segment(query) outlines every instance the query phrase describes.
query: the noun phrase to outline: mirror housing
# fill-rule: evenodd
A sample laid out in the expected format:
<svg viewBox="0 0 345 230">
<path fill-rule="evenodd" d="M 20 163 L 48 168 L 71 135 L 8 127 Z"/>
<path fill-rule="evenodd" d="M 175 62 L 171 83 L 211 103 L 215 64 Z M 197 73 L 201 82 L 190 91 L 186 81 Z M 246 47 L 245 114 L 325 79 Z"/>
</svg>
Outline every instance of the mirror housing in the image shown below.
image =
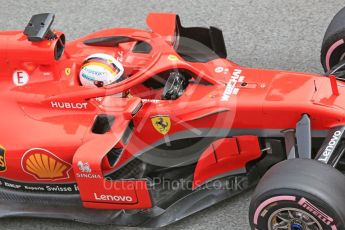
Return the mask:
<svg viewBox="0 0 345 230">
<path fill-rule="evenodd" d="M 55 15 L 51 13 L 46 13 L 42 14 L 39 14 L 32 16 L 24 31 L 24 34 L 27 35 L 29 41 L 34 42 L 38 42 L 42 41 L 46 39 L 50 40 L 56 38 L 56 36 L 51 30 L 51 25 L 53 24 L 55 17 Z"/>
</svg>

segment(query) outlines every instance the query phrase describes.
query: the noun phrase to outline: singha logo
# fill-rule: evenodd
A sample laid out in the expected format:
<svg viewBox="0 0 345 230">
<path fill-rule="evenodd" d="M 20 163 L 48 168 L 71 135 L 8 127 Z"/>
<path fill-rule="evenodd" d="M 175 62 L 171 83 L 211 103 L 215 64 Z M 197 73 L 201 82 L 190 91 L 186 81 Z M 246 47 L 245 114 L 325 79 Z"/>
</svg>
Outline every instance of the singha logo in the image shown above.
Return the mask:
<svg viewBox="0 0 345 230">
<path fill-rule="evenodd" d="M 89 163 L 85 162 L 87 163 L 83 163 L 82 161 L 79 161 L 78 164 L 79 170 L 83 173 L 91 173 L 92 170 L 91 169 Z"/>
</svg>

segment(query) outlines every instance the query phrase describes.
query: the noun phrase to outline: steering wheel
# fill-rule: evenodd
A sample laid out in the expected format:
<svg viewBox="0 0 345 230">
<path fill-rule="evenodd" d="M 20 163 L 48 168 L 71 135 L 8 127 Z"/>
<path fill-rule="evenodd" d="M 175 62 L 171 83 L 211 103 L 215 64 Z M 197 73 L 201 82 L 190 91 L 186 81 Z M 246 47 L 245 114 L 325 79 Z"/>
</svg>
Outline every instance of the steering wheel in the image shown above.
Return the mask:
<svg viewBox="0 0 345 230">
<path fill-rule="evenodd" d="M 188 78 L 182 74 L 178 72 L 171 72 L 169 76 L 168 80 L 167 80 L 163 90 L 162 97 L 163 100 L 175 100 L 179 98 L 183 94 L 189 83 Z"/>
</svg>

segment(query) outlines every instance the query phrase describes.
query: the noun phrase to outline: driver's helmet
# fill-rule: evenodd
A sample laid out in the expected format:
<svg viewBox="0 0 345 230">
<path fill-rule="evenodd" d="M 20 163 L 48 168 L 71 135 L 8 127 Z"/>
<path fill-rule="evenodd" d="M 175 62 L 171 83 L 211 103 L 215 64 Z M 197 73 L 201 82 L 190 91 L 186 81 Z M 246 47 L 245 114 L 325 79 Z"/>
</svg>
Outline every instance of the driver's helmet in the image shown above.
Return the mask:
<svg viewBox="0 0 345 230">
<path fill-rule="evenodd" d="M 90 56 L 85 59 L 82 65 L 79 76 L 80 81 L 83 86 L 90 87 L 100 87 L 120 82 L 120 81 L 124 80 L 124 68 L 122 64 L 113 57 L 106 54 L 98 53 Z"/>
</svg>

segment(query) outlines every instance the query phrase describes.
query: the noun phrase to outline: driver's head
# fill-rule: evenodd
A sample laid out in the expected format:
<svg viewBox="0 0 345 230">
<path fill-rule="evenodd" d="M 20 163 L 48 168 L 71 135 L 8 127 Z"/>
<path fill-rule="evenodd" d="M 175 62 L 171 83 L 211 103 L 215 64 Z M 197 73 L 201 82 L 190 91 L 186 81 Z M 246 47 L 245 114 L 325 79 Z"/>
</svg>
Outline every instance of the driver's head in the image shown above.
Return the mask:
<svg viewBox="0 0 345 230">
<path fill-rule="evenodd" d="M 85 59 L 81 68 L 79 76 L 81 84 L 88 87 L 100 87 L 120 82 L 120 81 L 124 80 L 124 70 L 123 65 L 119 62 L 113 57 L 106 54 L 98 53 L 90 56 Z"/>
</svg>

